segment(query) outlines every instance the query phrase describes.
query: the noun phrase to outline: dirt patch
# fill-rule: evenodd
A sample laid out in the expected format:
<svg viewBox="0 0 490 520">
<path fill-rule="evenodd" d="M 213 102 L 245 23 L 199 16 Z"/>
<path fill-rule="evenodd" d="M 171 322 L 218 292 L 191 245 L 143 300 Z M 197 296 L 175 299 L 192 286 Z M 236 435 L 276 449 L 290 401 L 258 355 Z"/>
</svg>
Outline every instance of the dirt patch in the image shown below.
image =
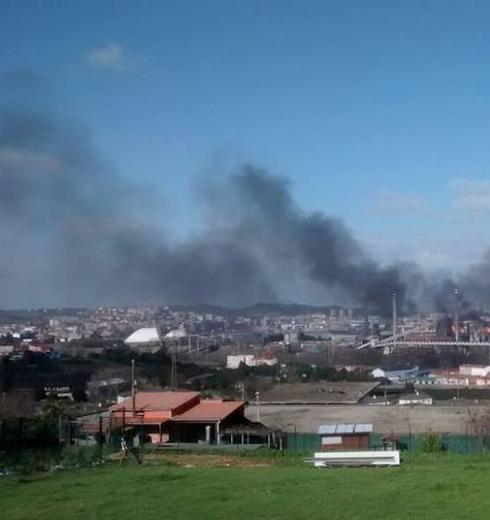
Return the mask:
<svg viewBox="0 0 490 520">
<path fill-rule="evenodd" d="M 144 463 L 151 464 L 166 464 L 187 467 L 240 467 L 247 468 L 268 467 L 272 465 L 272 462 L 262 460 L 251 457 L 244 457 L 222 454 L 175 453 L 155 453 L 149 453 L 144 455 Z"/>
<path fill-rule="evenodd" d="M 437 432 L 465 435 L 468 419 L 468 406 L 454 406 L 449 404 L 442 406 L 421 406 L 417 407 L 397 406 L 340 405 L 318 406 L 277 405 L 261 406 L 260 411 L 261 421 L 269 427 L 292 432 L 295 427 L 298 432 L 305 432 L 316 433 L 320 424 L 339 423 L 373 423 L 375 432 L 388 434 L 394 432 L 402 435 L 411 433 L 416 434 L 424 433 L 429 428 Z M 255 406 L 251 405 L 246 409 L 246 415 L 251 419 L 257 416 Z M 478 409 L 478 406 L 472 406 L 471 410 Z"/>
</svg>

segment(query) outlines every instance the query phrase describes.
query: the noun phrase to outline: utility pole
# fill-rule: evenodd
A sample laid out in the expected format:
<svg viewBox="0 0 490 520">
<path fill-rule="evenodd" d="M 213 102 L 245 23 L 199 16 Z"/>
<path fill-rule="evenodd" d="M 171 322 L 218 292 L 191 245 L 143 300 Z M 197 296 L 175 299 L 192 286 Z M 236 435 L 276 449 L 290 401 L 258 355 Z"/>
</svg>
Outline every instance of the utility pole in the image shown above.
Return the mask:
<svg viewBox="0 0 490 520">
<path fill-rule="evenodd" d="M 172 390 L 176 390 L 177 386 L 177 370 L 176 349 L 176 341 L 173 341 L 172 345 L 171 362 L 171 388 Z"/>
<path fill-rule="evenodd" d="M 454 315 L 455 325 L 455 341 L 458 342 L 459 340 L 459 308 L 458 310 L 459 304 L 459 289 L 456 287 L 455 289 L 454 287 L 455 305 Z"/>
<path fill-rule="evenodd" d="M 188 337 L 188 348 L 190 348 L 191 343 L 190 334 L 188 334 L 181 323 L 177 329 L 174 329 L 165 335 L 166 342 L 168 341 L 167 353 L 170 348 L 171 364 L 170 385 L 172 390 L 176 390 L 178 385 L 177 368 L 177 349 L 179 345 L 183 345 L 184 341 L 183 342 L 184 338 Z"/>
<path fill-rule="evenodd" d="M 133 357 L 131 360 L 131 388 L 132 406 L 133 416 L 135 416 L 136 410 L 136 401 L 135 380 L 135 360 Z"/>
<path fill-rule="evenodd" d="M 256 414 L 257 422 L 260 423 L 260 392 L 256 391 L 258 392 L 255 392 L 256 411 Z"/>
</svg>

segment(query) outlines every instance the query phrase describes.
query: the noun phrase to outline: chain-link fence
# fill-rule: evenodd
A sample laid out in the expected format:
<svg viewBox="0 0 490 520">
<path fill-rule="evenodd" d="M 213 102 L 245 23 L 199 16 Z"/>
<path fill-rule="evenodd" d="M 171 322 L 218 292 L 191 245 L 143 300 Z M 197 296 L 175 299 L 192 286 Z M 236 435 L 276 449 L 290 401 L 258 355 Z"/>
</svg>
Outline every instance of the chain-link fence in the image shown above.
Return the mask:
<svg viewBox="0 0 490 520">
<path fill-rule="evenodd" d="M 445 451 L 453 453 L 468 454 L 490 452 L 490 437 L 479 437 L 472 435 L 435 434 L 431 433 L 431 435 L 436 435 L 440 443 L 441 451 Z M 320 451 L 321 447 L 321 438 L 317 434 L 289 431 L 285 433 L 285 449 L 294 451 L 305 452 L 311 452 Z M 398 449 L 405 450 L 411 452 L 417 452 L 424 451 L 424 443 L 428 434 L 420 434 L 412 435 L 408 434 L 397 437 L 396 442 Z M 383 437 L 381 434 L 374 433 L 370 435 L 369 449 L 379 450 L 384 448 Z"/>
</svg>

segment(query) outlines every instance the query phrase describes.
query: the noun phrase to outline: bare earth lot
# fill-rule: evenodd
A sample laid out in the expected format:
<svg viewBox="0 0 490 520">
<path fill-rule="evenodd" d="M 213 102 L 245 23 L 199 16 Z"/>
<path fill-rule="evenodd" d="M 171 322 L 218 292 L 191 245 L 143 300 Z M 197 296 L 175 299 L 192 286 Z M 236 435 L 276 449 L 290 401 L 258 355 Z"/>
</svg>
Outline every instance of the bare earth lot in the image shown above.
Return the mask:
<svg viewBox="0 0 490 520">
<path fill-rule="evenodd" d="M 320 424 L 331 423 L 373 423 L 375 432 L 408 434 L 409 430 L 413 433 L 422 433 L 430 429 L 437 432 L 444 433 L 465 434 L 469 406 L 445 406 L 439 405 L 422 407 L 384 406 L 350 405 L 335 405 L 311 406 L 289 405 L 260 405 L 260 419 L 266 426 L 291 431 L 296 427 L 298 432 L 316 432 Z M 251 404 L 247 409 L 246 415 L 253 420 L 257 419 L 255 406 Z M 471 406 L 472 411 L 488 409 L 488 407 Z"/>
</svg>

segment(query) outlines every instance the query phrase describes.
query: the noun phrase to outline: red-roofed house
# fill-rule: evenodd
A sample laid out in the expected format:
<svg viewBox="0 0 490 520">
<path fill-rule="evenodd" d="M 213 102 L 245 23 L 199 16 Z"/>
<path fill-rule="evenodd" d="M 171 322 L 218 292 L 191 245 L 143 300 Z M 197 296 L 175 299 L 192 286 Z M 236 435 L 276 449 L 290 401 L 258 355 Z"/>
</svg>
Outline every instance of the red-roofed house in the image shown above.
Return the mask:
<svg viewBox="0 0 490 520">
<path fill-rule="evenodd" d="M 221 443 L 221 435 L 220 430 L 250 423 L 244 416 L 244 410 L 246 403 L 242 401 L 230 401 L 211 399 L 201 399 L 199 392 L 136 392 L 134 399 L 130 397 L 110 408 L 110 423 L 113 430 L 141 427 L 147 437 L 152 443 L 173 442 L 196 442 Z"/>
<path fill-rule="evenodd" d="M 174 417 L 171 422 L 171 437 L 177 439 L 181 442 L 196 442 L 200 440 L 219 443 L 222 429 L 234 426 L 240 424 L 247 424 L 248 420 L 244 416 L 245 401 L 235 401 L 211 400 L 201 400 L 197 405 Z"/>
</svg>

